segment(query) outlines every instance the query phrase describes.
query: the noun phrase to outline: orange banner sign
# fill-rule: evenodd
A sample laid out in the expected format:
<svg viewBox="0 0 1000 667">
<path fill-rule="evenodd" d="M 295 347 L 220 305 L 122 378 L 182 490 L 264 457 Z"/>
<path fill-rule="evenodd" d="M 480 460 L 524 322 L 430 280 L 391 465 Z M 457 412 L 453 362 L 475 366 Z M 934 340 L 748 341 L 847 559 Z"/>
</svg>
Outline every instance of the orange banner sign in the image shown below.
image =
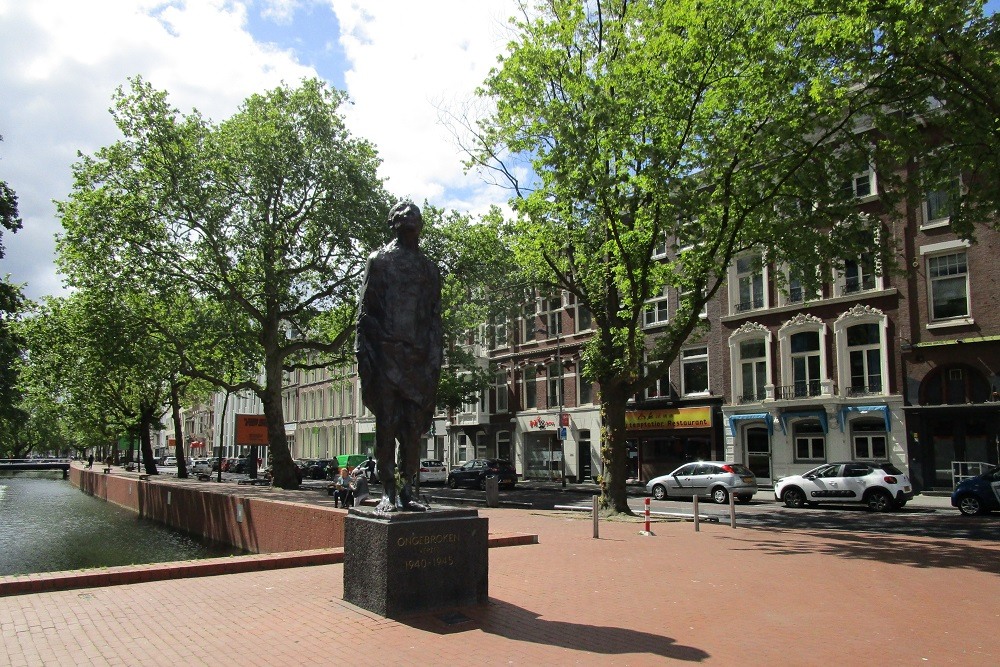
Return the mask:
<svg viewBox="0 0 1000 667">
<path fill-rule="evenodd" d="M 236 423 L 235 428 L 235 437 L 237 446 L 265 446 L 269 445 L 266 418 L 262 415 L 236 414 L 235 419 Z"/>
<path fill-rule="evenodd" d="M 630 411 L 626 413 L 626 429 L 630 431 L 641 430 L 704 428 L 711 427 L 712 423 L 711 407 L 698 407 L 637 411 Z"/>
</svg>

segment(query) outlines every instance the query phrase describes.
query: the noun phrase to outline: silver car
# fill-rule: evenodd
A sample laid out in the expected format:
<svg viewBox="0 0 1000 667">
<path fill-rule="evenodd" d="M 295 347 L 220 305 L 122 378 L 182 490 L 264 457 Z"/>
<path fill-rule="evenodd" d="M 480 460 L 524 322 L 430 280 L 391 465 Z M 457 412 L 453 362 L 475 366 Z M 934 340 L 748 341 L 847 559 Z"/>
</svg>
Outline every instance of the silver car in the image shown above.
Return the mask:
<svg viewBox="0 0 1000 667">
<path fill-rule="evenodd" d="M 699 461 L 682 465 L 671 473 L 653 478 L 646 484 L 646 490 L 656 499 L 676 498 L 709 497 L 715 502 L 722 504 L 728 502 L 731 493 L 737 501 L 743 503 L 749 502 L 758 489 L 756 479 L 752 471 L 743 464 L 729 462 Z"/>
</svg>

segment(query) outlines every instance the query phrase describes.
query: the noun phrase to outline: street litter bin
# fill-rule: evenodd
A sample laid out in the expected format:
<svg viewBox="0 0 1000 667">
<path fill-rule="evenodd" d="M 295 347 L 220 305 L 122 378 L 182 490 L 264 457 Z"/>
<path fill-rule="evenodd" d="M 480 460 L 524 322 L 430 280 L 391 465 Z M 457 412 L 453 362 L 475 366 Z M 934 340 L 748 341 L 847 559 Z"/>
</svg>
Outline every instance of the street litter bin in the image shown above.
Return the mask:
<svg viewBox="0 0 1000 667">
<path fill-rule="evenodd" d="M 485 485 L 486 503 L 487 507 L 499 507 L 499 487 L 497 475 L 488 475 L 485 479 Z"/>
</svg>

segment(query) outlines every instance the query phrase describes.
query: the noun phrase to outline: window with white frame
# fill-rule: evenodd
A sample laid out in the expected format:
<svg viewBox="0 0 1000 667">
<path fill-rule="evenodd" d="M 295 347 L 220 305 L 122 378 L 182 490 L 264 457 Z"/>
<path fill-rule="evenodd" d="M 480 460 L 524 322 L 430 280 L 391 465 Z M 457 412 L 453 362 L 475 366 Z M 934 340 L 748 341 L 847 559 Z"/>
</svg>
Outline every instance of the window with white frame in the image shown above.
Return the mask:
<svg viewBox="0 0 1000 667">
<path fill-rule="evenodd" d="M 947 225 L 954 212 L 957 200 L 961 193 L 961 178 L 956 175 L 940 186 L 927 192 L 922 208 L 923 217 L 922 227 L 933 227 Z"/>
<path fill-rule="evenodd" d="M 577 333 L 586 331 L 592 328 L 592 316 L 588 308 L 579 302 L 573 294 L 566 292 L 566 309 L 570 314 L 574 322 L 573 331 L 568 333 Z"/>
<path fill-rule="evenodd" d="M 851 422 L 850 428 L 852 440 L 853 458 L 863 460 L 884 460 L 888 458 L 888 440 L 884 421 L 859 419 Z"/>
<path fill-rule="evenodd" d="M 845 198 L 865 198 L 876 194 L 876 182 L 875 171 L 870 166 L 864 170 L 856 173 L 844 180 L 841 185 L 841 190 Z"/>
<path fill-rule="evenodd" d="M 850 383 L 848 391 L 848 396 L 879 394 L 883 392 L 882 373 L 882 348 L 880 326 L 876 323 L 865 323 L 852 326 L 846 328 L 846 341 L 849 360 Z"/>
<path fill-rule="evenodd" d="M 523 368 L 521 373 L 522 379 L 522 401 L 524 410 L 532 410 L 537 408 L 537 403 L 536 370 L 532 364 Z"/>
<path fill-rule="evenodd" d="M 655 241 L 652 252 L 652 259 L 660 259 L 666 256 L 667 247 L 666 232 L 658 232 Z"/>
<path fill-rule="evenodd" d="M 594 383 L 583 375 L 582 367 L 577 374 L 578 384 L 577 401 L 577 405 L 582 405 L 593 404 L 595 400 Z"/>
<path fill-rule="evenodd" d="M 559 363 L 552 363 L 547 365 L 547 407 L 553 408 L 563 404 L 563 394 L 562 383 L 563 377 L 561 372 Z"/>
<path fill-rule="evenodd" d="M 687 301 L 692 301 L 697 295 L 695 290 L 685 290 L 681 291 L 678 291 L 678 303 L 681 304 Z M 707 317 L 707 302 L 703 302 L 698 316 L 703 319 Z"/>
<path fill-rule="evenodd" d="M 520 321 L 521 321 L 521 338 L 522 342 L 529 342 L 535 340 L 536 322 L 536 304 L 532 302 L 524 305 L 522 309 Z"/>
<path fill-rule="evenodd" d="M 842 294 L 849 294 L 876 289 L 877 281 L 874 258 L 872 253 L 862 253 L 861 258 L 845 260 Z"/>
<path fill-rule="evenodd" d="M 818 331 L 804 331 L 790 335 L 789 340 L 792 368 L 793 397 L 816 396 L 820 394 L 821 368 L 820 339 Z"/>
<path fill-rule="evenodd" d="M 826 460 L 825 443 L 826 439 L 822 424 L 817 420 L 803 420 L 793 424 L 794 456 L 796 462 L 822 462 Z"/>
<path fill-rule="evenodd" d="M 700 394 L 707 394 L 709 389 L 708 350 L 707 346 L 685 348 L 681 353 L 682 381 L 682 391 L 685 395 Z"/>
<path fill-rule="evenodd" d="M 737 403 L 759 402 L 765 399 L 765 386 L 768 382 L 767 365 L 767 343 L 765 338 L 761 337 L 740 341 L 738 345 L 739 363 L 740 391 L 737 398 Z"/>
<path fill-rule="evenodd" d="M 544 323 L 547 338 L 554 338 L 562 334 L 562 301 L 561 296 L 551 296 L 541 300 L 539 307 L 539 313 Z"/>
<path fill-rule="evenodd" d="M 766 307 L 765 296 L 765 280 L 764 269 L 761 265 L 761 259 L 759 254 L 746 254 L 736 258 L 734 265 L 730 291 L 730 297 L 734 314 L 760 309 Z"/>
<path fill-rule="evenodd" d="M 654 297 L 647 300 L 643 311 L 644 327 L 650 327 L 667 323 L 669 318 L 667 287 L 664 285 Z"/>
<path fill-rule="evenodd" d="M 661 377 L 653 384 L 645 389 L 644 396 L 647 399 L 670 397 L 669 368 L 668 372 Z M 647 358 L 644 363 L 647 374 L 653 371 L 661 369 L 661 363 L 657 361 L 650 362 Z"/>
<path fill-rule="evenodd" d="M 808 268 L 792 267 L 785 270 L 786 285 L 781 300 L 784 305 L 800 304 L 817 299 L 821 297 L 821 292 L 815 288 L 807 288 L 805 278 L 807 270 L 818 274 L 817 268 Z"/>
<path fill-rule="evenodd" d="M 498 313 L 495 317 L 492 329 L 492 347 L 497 348 L 506 347 L 509 343 L 508 337 L 509 333 L 507 316 L 502 313 Z"/>
<path fill-rule="evenodd" d="M 936 321 L 970 317 L 967 253 L 963 251 L 931 256 L 927 257 L 927 270 L 931 320 Z"/>
<path fill-rule="evenodd" d="M 496 413 L 505 413 L 509 411 L 508 394 L 507 375 L 505 371 L 501 370 L 494 375 L 494 388 Z"/>
</svg>

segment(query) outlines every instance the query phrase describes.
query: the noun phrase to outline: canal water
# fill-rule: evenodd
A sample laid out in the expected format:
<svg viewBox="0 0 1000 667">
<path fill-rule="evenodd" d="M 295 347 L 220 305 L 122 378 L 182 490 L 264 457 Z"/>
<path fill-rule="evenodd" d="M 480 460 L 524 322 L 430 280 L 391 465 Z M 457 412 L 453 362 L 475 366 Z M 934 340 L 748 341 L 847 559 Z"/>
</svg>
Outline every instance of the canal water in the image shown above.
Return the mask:
<svg viewBox="0 0 1000 667">
<path fill-rule="evenodd" d="M 241 554 L 245 552 L 234 547 L 204 544 L 195 537 L 177 532 L 161 524 L 137 517 L 134 513 L 88 495 L 74 487 L 57 472 L 0 472 L 0 575 L 9 575 L 205 558 Z"/>
</svg>

